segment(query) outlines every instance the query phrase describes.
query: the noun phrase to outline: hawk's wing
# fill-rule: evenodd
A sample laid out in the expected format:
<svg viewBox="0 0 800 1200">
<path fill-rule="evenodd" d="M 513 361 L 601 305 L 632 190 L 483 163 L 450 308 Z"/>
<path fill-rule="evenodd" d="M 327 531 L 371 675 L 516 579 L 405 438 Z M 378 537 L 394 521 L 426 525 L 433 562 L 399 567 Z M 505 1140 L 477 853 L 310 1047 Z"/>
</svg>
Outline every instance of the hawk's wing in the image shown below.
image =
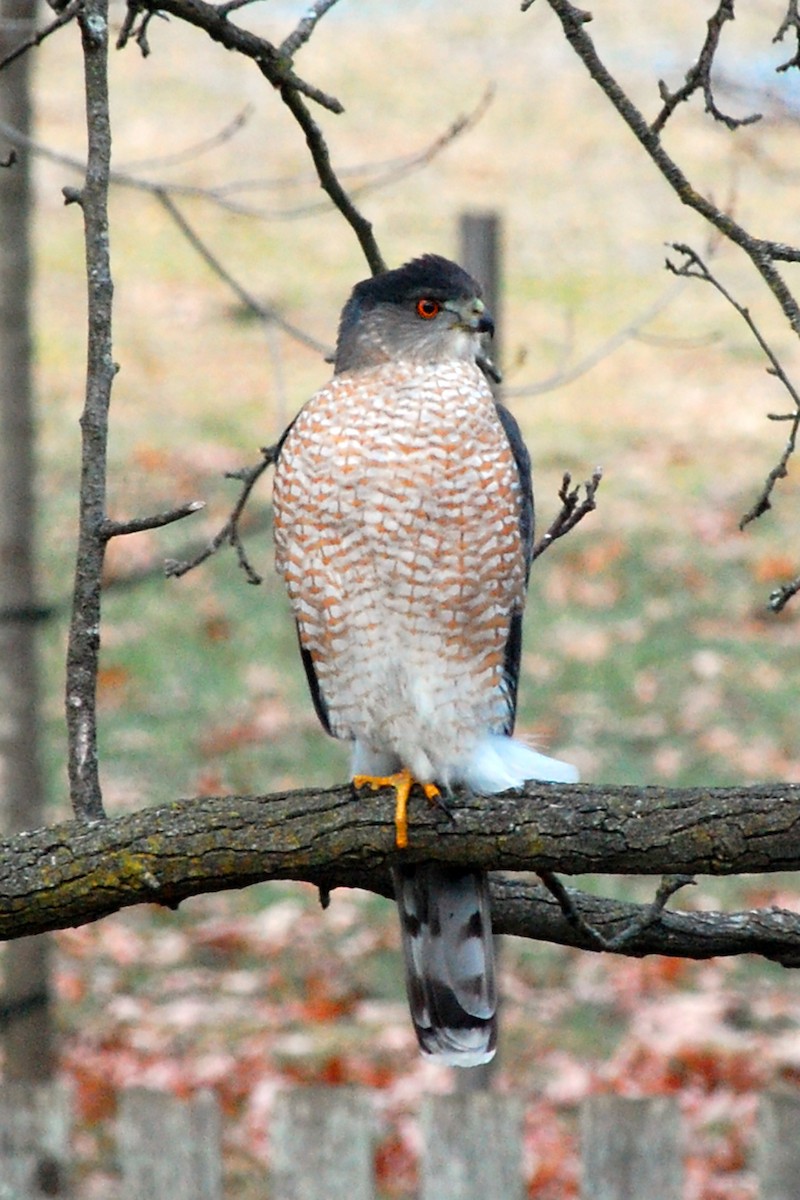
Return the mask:
<svg viewBox="0 0 800 1200">
<path fill-rule="evenodd" d="M 322 694 L 311 654 L 303 644 L 299 624 L 295 620 L 295 625 L 300 653 L 314 707 L 319 720 L 326 732 L 332 735 L 331 727 L 326 703 Z M 277 467 L 278 461 L 285 442 L 296 422 L 296 416 L 281 435 L 275 448 L 273 459 L 273 466 Z"/>
<path fill-rule="evenodd" d="M 520 485 L 520 530 L 525 563 L 525 576 L 527 584 L 532 558 L 534 535 L 534 507 L 530 458 L 517 422 L 512 413 L 500 401 L 495 401 L 496 412 L 508 440 L 518 472 Z M 522 642 L 522 627 L 523 613 L 521 608 L 512 611 L 504 654 L 504 671 L 508 700 L 508 718 L 502 730 L 504 734 L 511 735 L 514 728 Z"/>
</svg>

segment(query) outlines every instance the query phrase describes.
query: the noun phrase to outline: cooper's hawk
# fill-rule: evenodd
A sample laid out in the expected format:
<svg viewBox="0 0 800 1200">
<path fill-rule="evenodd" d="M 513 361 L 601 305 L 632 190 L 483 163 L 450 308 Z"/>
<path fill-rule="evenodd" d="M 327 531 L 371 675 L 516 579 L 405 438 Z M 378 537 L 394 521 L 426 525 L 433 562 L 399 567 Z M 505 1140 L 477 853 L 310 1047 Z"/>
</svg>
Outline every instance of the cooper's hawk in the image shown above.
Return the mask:
<svg viewBox="0 0 800 1200">
<path fill-rule="evenodd" d="M 392 784 L 397 793 L 396 842 L 407 845 L 406 798 L 415 782 L 435 801 L 440 789 L 462 784 L 477 794 L 497 793 L 531 780 L 576 780 L 575 770 L 512 739 L 521 645 L 521 624 L 532 548 L 533 514 L 529 459 L 515 419 L 494 398 L 477 361 L 493 325 L 476 282 L 459 266 L 434 254 L 357 284 L 341 315 L 333 379 L 307 402 L 281 442 L 276 468 L 274 496 L 276 557 L 296 618 L 301 652 L 317 713 L 329 734 L 353 742 L 352 771 L 355 786 Z M 476 1065 L 492 1058 L 496 1036 L 496 998 L 487 881 L 483 872 L 397 865 L 394 872 L 412 1017 L 422 1050 L 458 1067 Z"/>
</svg>

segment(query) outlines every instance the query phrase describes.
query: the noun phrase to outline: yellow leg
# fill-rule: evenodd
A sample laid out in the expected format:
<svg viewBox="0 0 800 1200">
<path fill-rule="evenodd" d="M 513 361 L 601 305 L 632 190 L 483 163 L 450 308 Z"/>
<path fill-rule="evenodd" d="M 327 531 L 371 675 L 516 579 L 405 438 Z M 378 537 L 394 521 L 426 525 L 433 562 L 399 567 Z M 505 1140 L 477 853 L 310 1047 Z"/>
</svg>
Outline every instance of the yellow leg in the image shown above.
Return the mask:
<svg viewBox="0 0 800 1200">
<path fill-rule="evenodd" d="M 357 788 L 368 786 L 374 791 L 384 787 L 394 788 L 396 795 L 395 822 L 397 848 L 404 849 L 408 844 L 407 804 L 410 791 L 416 781 L 406 768 L 394 774 L 386 776 L 357 775 L 352 779 L 353 785 Z M 429 802 L 434 803 L 440 795 L 439 789 L 432 783 L 419 784 Z"/>
</svg>

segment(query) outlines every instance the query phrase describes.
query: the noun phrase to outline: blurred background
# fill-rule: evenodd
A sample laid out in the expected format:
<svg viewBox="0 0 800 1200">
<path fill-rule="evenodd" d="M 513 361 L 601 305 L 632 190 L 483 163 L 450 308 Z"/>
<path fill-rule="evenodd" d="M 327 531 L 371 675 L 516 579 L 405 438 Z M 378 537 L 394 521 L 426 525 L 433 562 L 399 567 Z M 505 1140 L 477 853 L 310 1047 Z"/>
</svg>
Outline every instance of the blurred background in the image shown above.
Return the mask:
<svg viewBox="0 0 800 1200">
<path fill-rule="evenodd" d="M 712 786 L 800 778 L 796 709 L 799 607 L 771 615 L 768 593 L 800 569 L 797 466 L 779 486 L 774 510 L 742 533 L 737 528 L 782 450 L 786 428 L 766 418 L 791 406 L 745 324 L 710 286 L 675 279 L 663 266 L 670 241 L 691 243 L 755 319 L 792 377 L 800 360 L 796 339 L 747 261 L 683 208 L 572 53 L 547 5 L 402 3 L 341 3 L 326 16 L 296 62 L 298 72 L 344 102 L 343 117 L 316 111 L 342 178 L 370 220 L 391 267 L 427 250 L 457 256 L 459 215 L 489 209 L 502 219 L 502 342 L 507 401 L 522 425 L 533 459 L 540 533 L 556 513 L 562 472 L 581 480 L 604 467 L 598 510 L 535 564 L 527 617 L 519 728 L 550 752 L 578 764 L 586 782 Z M 262 585 L 250 586 L 228 551 L 177 581 L 163 578 L 163 562 L 217 532 L 239 491 L 223 473 L 254 463 L 330 370 L 320 353 L 253 317 L 141 182 L 162 184 L 210 251 L 245 289 L 325 346 L 333 346 L 340 306 L 367 268 L 353 235 L 323 197 L 298 129 L 257 70 L 176 21 L 152 20 L 146 60 L 133 44 L 111 56 L 115 183 L 111 196 L 116 361 L 109 476 L 111 516 L 123 519 L 205 499 L 205 512 L 175 526 L 111 542 L 100 680 L 102 777 L 110 815 L 197 794 L 257 793 L 346 779 L 347 754 L 320 731 L 306 689 L 287 604 L 272 565 L 268 474 L 254 493 L 242 531 Z M 231 1195 L 247 1196 L 252 1163 L 265 1160 L 267 1119 L 276 1090 L 289 1081 L 358 1082 L 379 1088 L 386 1121 L 380 1161 L 385 1196 L 410 1196 L 416 1173 L 414 1112 L 423 1093 L 452 1087 L 451 1074 L 419 1060 L 405 1007 L 393 906 L 359 893 L 336 893 L 326 914 L 307 886 L 268 885 L 187 902 L 178 913 L 138 909 L 55 938 L 60 1065 L 77 1088 L 85 1194 L 109 1195 L 102 1155 L 119 1088 L 136 1082 L 187 1093 L 210 1085 L 224 1104 Z M 758 1088 L 800 1075 L 800 997 L 790 974 L 759 962 L 626 961 L 505 939 L 503 1037 L 495 1086 L 524 1095 L 529 1194 L 546 1199 L 576 1195 L 575 1107 L 592 1090 L 679 1092 L 695 1123 L 693 1194 L 703 1200 L 744 1200 L 752 1194 L 744 1162 Z M 62 667 L 73 565 L 85 340 L 82 223 L 78 206 L 64 207 L 61 187 L 79 185 L 86 140 L 78 28 L 69 26 L 34 52 L 36 165 L 35 308 L 42 599 L 60 607 L 42 634 L 48 819 L 67 816 Z M 737 117 L 759 110 L 762 121 L 731 132 L 710 120 L 697 97 L 668 124 L 664 142 L 694 184 L 754 233 L 795 243 L 800 229 L 798 82 L 774 70 L 792 51 L 772 44 L 782 5 L 755 0 L 725 30 L 715 78 L 717 104 Z M 597 9 L 590 31 L 609 66 L 650 119 L 659 111 L 658 79 L 679 87 L 704 38 L 706 14 L 691 0 L 656 6 L 620 0 Z M 704 908 L 797 904 L 792 877 L 702 881 L 678 903 Z M 301 5 L 269 3 L 245 8 L 239 22 L 278 43 L 300 19 Z M 646 899 L 654 880 L 580 880 L 600 893 Z M 469 127 L 448 141 L 447 130 L 470 114 Z M 115 34 L 126 10 L 112 6 Z"/>
</svg>

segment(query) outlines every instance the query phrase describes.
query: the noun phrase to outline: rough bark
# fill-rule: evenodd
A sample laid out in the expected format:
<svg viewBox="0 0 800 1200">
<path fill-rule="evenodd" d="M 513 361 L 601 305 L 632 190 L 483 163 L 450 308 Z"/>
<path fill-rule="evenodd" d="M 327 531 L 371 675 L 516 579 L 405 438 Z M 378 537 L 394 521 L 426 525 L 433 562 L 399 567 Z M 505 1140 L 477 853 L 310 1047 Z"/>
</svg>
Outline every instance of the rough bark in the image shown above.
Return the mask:
<svg viewBox="0 0 800 1200">
<path fill-rule="evenodd" d="M 388 867 L 395 855 L 392 794 L 388 792 L 353 796 L 349 787 L 323 791 L 298 791 L 261 797 L 221 797 L 186 800 L 100 822 L 71 822 L 14 836 L 0 847 L 0 937 L 7 938 L 89 922 L 131 905 L 152 902 L 174 906 L 188 896 L 275 879 L 305 880 L 326 891 L 348 885 L 390 895 Z M 504 871 L 557 871 L 562 873 L 709 874 L 795 870 L 800 867 L 800 785 L 763 785 L 740 789 L 685 789 L 533 785 L 521 796 L 482 798 L 458 797 L 452 818 L 419 802 L 411 807 L 411 847 L 402 853 L 406 861 L 432 861 Z M 660 913 L 627 943 L 621 952 L 634 955 L 656 952 L 696 957 L 751 951 L 791 965 L 800 964 L 800 917 L 778 909 L 736 914 Z M 531 881 L 498 879 L 495 886 L 496 931 L 598 949 L 587 934 L 564 917 L 550 895 Z M 642 914 L 644 908 L 577 895 L 576 906 L 582 916 L 608 937 Z"/>
<path fill-rule="evenodd" d="M 43 612 L 38 602 L 35 563 L 35 428 L 30 317 L 32 193 L 29 151 L 21 147 L 0 171 L 0 360 L 3 370 L 0 391 L 0 827 L 9 832 L 41 824 L 44 788 L 39 748 L 39 685 L 36 652 L 37 631 Z M 1 1015 L 7 1076 L 38 1081 L 48 1078 L 53 1069 L 52 1034 L 48 989 L 49 949 L 47 938 L 19 941 L 5 956 Z M 31 133 L 32 116 L 29 81 L 30 59 L 25 55 L 5 69 L 0 88 L 0 120 L 27 136 Z M 13 50 L 34 28 L 35 6 L 32 0 L 0 0 L 0 60 Z M 0 158 L 6 161 L 7 148 L 0 147 Z"/>
</svg>

